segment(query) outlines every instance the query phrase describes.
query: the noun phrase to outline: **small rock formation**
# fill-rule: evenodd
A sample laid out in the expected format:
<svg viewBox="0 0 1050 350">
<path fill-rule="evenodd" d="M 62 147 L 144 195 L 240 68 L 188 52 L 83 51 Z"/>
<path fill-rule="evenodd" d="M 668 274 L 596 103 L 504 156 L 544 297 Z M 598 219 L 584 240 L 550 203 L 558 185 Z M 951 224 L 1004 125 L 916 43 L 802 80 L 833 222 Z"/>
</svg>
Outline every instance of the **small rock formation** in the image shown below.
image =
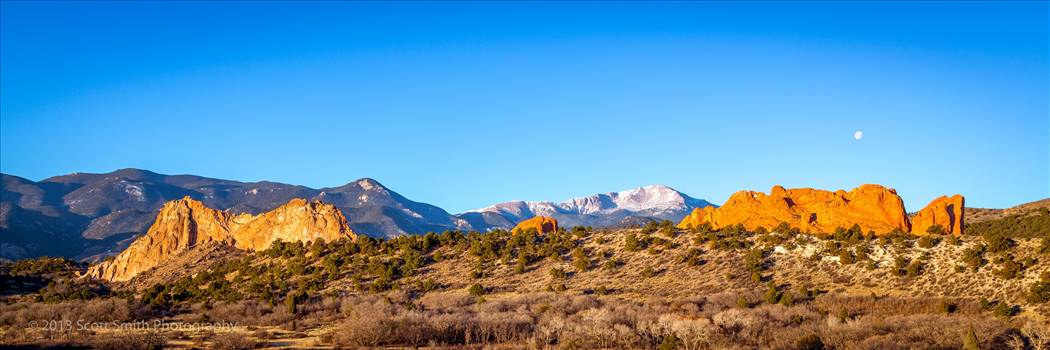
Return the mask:
<svg viewBox="0 0 1050 350">
<path fill-rule="evenodd" d="M 925 235 L 930 226 L 939 225 L 944 229 L 944 233 L 949 233 L 953 235 L 962 235 L 964 211 L 964 197 L 958 194 L 950 197 L 946 196 L 942 196 L 933 200 L 924 208 L 917 213 L 912 219 L 912 234 Z"/>
<path fill-rule="evenodd" d="M 513 228 L 512 232 L 516 233 L 517 232 L 526 230 L 533 227 L 538 233 L 542 234 L 557 231 L 558 227 L 558 224 L 556 219 L 549 217 L 541 216 L 537 216 L 519 223 Z"/>
<path fill-rule="evenodd" d="M 271 211 L 257 215 L 243 214 L 235 216 L 207 207 L 201 202 L 187 197 L 169 202 L 163 206 L 149 230 L 113 259 L 90 267 L 85 276 L 112 281 L 126 281 L 158 264 L 168 257 L 191 248 L 211 242 L 230 245 L 247 250 L 262 250 L 268 248 L 277 239 L 288 241 L 311 241 L 319 239 L 331 241 L 343 238 L 355 239 L 356 235 L 350 230 L 346 219 L 339 210 L 332 205 L 295 199 Z"/>
<path fill-rule="evenodd" d="M 865 232 L 887 233 L 896 230 L 908 232 L 910 225 L 901 199 L 894 190 L 878 185 L 861 185 L 848 192 L 841 190 L 833 192 L 808 188 L 786 189 L 780 186 L 774 186 L 769 195 L 753 191 L 742 191 L 735 193 L 721 208 L 707 207 L 695 210 L 677 226 L 684 228 L 690 228 L 707 222 L 717 229 L 742 223 L 748 229 L 753 230 L 762 227 L 769 229 L 774 228 L 782 222 L 806 232 L 815 233 L 829 233 L 840 227 L 849 228 L 856 224 Z"/>
</svg>

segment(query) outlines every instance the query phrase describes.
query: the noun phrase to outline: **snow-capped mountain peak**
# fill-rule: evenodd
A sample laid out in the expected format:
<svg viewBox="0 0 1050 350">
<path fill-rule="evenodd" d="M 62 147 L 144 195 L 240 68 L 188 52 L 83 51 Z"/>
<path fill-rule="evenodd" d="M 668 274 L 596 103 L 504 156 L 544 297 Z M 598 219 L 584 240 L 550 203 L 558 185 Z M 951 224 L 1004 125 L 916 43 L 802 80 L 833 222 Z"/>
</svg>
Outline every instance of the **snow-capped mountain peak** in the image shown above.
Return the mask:
<svg viewBox="0 0 1050 350">
<path fill-rule="evenodd" d="M 706 206 L 711 204 L 703 200 L 693 198 L 669 187 L 661 185 L 651 185 L 643 187 L 615 192 L 611 192 L 576 198 L 562 202 L 528 201 L 519 201 L 505 202 L 457 215 L 470 221 L 477 227 L 503 227 L 536 216 L 553 216 L 565 226 L 585 225 L 596 226 L 605 226 L 612 225 L 629 216 L 651 217 L 661 219 L 679 220 L 690 212 L 693 208 Z"/>
<path fill-rule="evenodd" d="M 609 209 L 621 209 L 633 211 L 638 211 L 658 209 L 677 209 L 685 207 L 687 200 L 691 198 L 669 187 L 658 185 L 650 185 L 644 187 L 596 195 L 570 200 L 579 205 L 580 213 L 597 213 Z"/>
</svg>

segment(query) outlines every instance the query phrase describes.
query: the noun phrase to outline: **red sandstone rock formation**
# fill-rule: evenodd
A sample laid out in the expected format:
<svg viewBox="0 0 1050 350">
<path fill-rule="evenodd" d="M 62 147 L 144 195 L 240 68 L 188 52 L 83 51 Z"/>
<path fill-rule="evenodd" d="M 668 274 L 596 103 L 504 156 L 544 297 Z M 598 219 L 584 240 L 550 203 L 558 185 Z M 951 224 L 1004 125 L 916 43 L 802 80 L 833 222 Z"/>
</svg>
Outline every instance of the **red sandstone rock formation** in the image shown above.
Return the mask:
<svg viewBox="0 0 1050 350">
<path fill-rule="evenodd" d="M 557 231 L 558 227 L 557 220 L 550 217 L 538 216 L 518 223 L 511 232 L 516 232 L 526 230 L 533 227 L 538 233 L 542 234 Z"/>
<path fill-rule="evenodd" d="M 769 194 L 751 191 L 736 192 L 721 208 L 709 207 L 696 209 L 677 226 L 684 228 L 690 228 L 706 223 L 717 229 L 740 224 L 751 230 L 761 227 L 772 229 L 782 222 L 806 232 L 815 233 L 829 233 L 840 227 L 847 228 L 857 225 L 865 232 L 873 231 L 880 235 L 897 230 L 924 234 L 926 228 L 934 224 L 941 224 L 949 233 L 960 234 L 962 229 L 962 196 L 946 197 L 936 200 L 916 216 L 916 224 L 923 232 L 917 232 L 908 218 L 902 201 L 895 190 L 871 184 L 858 187 L 848 192 L 841 190 L 833 192 L 808 188 L 786 189 L 780 186 L 774 186 Z"/>
<path fill-rule="evenodd" d="M 180 252 L 208 242 L 233 245 L 240 249 L 259 250 L 268 248 L 274 240 L 294 241 L 333 240 L 357 237 L 349 228 L 346 219 L 339 210 L 332 205 L 295 199 L 271 211 L 255 216 L 244 214 L 233 216 L 227 213 L 206 207 L 203 203 L 187 197 L 166 203 L 145 235 L 137 239 L 128 248 L 113 259 L 90 267 L 85 276 L 112 281 L 125 281 L 155 266 L 168 257 Z"/>
</svg>

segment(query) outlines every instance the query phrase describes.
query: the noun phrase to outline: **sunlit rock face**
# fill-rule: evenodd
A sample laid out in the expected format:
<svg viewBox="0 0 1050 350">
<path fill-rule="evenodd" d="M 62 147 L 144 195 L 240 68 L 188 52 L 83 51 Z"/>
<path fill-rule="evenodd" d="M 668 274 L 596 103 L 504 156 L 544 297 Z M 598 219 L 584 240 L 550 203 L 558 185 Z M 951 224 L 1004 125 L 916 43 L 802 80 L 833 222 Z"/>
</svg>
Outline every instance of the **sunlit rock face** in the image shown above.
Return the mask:
<svg viewBox="0 0 1050 350">
<path fill-rule="evenodd" d="M 332 241 L 344 238 L 353 238 L 354 234 L 348 226 L 347 220 L 339 210 L 332 205 L 314 201 L 307 201 L 303 199 L 293 199 L 286 204 L 265 213 L 252 217 L 243 218 L 244 224 L 238 223 L 237 229 L 232 231 L 235 246 L 242 249 L 251 250 L 261 250 L 269 248 L 272 242 L 279 239 L 286 242 L 323 240 Z M 239 218 L 246 216 L 242 214 Z"/>
<path fill-rule="evenodd" d="M 872 231 L 882 234 L 898 230 L 908 233 L 910 226 L 903 202 L 894 190 L 878 185 L 863 185 L 850 191 L 839 190 L 834 192 L 809 188 L 787 189 L 775 185 L 769 194 L 752 191 L 741 191 L 736 193 L 720 208 L 708 207 L 696 209 L 680 223 L 679 227 L 688 228 L 707 223 L 715 229 L 740 224 L 751 230 L 761 227 L 771 229 L 784 222 L 805 232 L 816 233 L 833 232 L 837 227 L 849 228 L 856 224 L 865 232 Z"/>
<path fill-rule="evenodd" d="M 257 215 L 244 214 L 234 215 L 207 207 L 199 201 L 187 197 L 166 203 L 145 235 L 135 241 L 125 250 L 113 259 L 90 267 L 86 275 L 90 277 L 112 281 L 125 281 L 157 265 L 168 257 L 188 249 L 210 242 L 232 245 L 240 249 L 253 250 L 267 249 L 277 238 L 284 241 L 310 241 L 319 240 L 332 241 L 344 238 L 354 239 L 356 235 L 351 231 L 343 214 L 333 205 L 299 199 L 294 199 L 283 205 L 268 212 Z"/>
<path fill-rule="evenodd" d="M 772 229 L 783 223 L 809 233 L 832 233 L 838 228 L 850 228 L 856 224 L 865 233 L 872 231 L 879 235 L 896 231 L 924 234 L 931 225 L 940 225 L 945 228 L 945 233 L 962 234 L 963 197 L 959 195 L 938 198 L 917 214 L 914 219 L 909 219 L 902 200 L 893 189 L 878 185 L 866 184 L 849 191 L 839 190 L 834 192 L 809 188 L 787 189 L 775 185 L 768 194 L 752 191 L 741 191 L 733 194 L 723 206 L 717 208 L 712 206 L 694 209 L 692 213 L 679 223 L 679 228 L 690 228 L 705 224 L 717 229 L 740 224 L 752 231 L 758 228 Z"/>
<path fill-rule="evenodd" d="M 955 235 L 961 235 L 963 228 L 964 206 L 964 196 L 957 194 L 950 197 L 946 196 L 942 196 L 932 201 L 912 218 L 912 233 L 922 235 L 928 233 L 928 229 L 935 225 L 940 225 L 943 229 L 943 233 L 949 233 Z"/>
<path fill-rule="evenodd" d="M 534 229 L 541 234 L 557 231 L 558 227 L 558 221 L 552 218 L 542 216 L 538 216 L 521 222 L 513 228 L 512 232 L 526 231 L 531 228 Z"/>
</svg>

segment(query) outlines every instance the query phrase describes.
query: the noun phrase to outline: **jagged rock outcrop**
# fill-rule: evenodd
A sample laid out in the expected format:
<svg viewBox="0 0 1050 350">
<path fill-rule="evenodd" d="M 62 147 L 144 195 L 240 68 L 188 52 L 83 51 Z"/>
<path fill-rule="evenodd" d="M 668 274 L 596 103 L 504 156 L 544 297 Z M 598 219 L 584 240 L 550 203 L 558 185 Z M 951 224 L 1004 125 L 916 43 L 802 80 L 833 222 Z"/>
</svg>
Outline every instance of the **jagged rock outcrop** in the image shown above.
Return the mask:
<svg viewBox="0 0 1050 350">
<path fill-rule="evenodd" d="M 346 219 L 338 209 L 331 205 L 316 201 L 308 201 L 301 199 L 293 199 L 286 204 L 265 213 L 255 216 L 244 214 L 234 217 L 234 221 L 239 226 L 232 233 L 236 247 L 248 250 L 260 250 L 267 249 L 273 241 L 279 239 L 283 241 L 312 241 L 320 239 L 327 241 L 331 241 L 353 236 Z"/>
<path fill-rule="evenodd" d="M 808 188 L 786 189 L 780 186 L 774 186 L 769 194 L 752 191 L 741 191 L 736 193 L 720 208 L 708 207 L 697 209 L 680 223 L 678 227 L 689 228 L 708 222 L 714 229 L 740 224 L 751 230 L 761 227 L 771 229 L 784 222 L 805 232 L 816 233 L 825 233 L 832 232 L 839 227 L 849 228 L 856 223 L 864 232 L 873 231 L 880 234 L 898 230 L 906 232 L 911 228 L 901 199 L 894 190 L 878 185 L 861 185 L 848 192 L 841 190 L 833 192 Z"/>
<path fill-rule="evenodd" d="M 707 223 L 716 229 L 741 224 L 751 231 L 760 227 L 771 229 L 783 223 L 810 233 L 832 233 L 839 227 L 849 228 L 856 224 L 865 232 L 873 231 L 880 235 L 895 231 L 924 234 L 929 226 L 940 224 L 951 234 L 962 234 L 963 197 L 959 195 L 937 199 L 919 213 L 913 221 L 908 218 L 903 202 L 894 189 L 887 188 L 880 185 L 866 184 L 847 192 L 840 190 L 834 192 L 809 188 L 787 189 L 775 185 L 769 194 L 752 191 L 735 192 L 721 208 L 709 207 L 696 209 L 678 224 L 679 228 L 690 228 Z"/>
<path fill-rule="evenodd" d="M 166 203 L 145 235 L 133 242 L 128 248 L 113 259 L 90 267 L 85 276 L 112 281 L 125 281 L 155 266 L 174 254 L 211 242 L 232 245 L 240 249 L 253 250 L 267 249 L 276 239 L 287 241 L 310 241 L 321 239 L 328 241 L 357 237 L 349 228 L 346 219 L 339 210 L 332 205 L 295 199 L 271 211 L 257 215 L 243 214 L 235 216 L 225 212 L 209 208 L 200 202 L 188 197 Z"/>
<path fill-rule="evenodd" d="M 513 232 L 525 231 L 531 228 L 534 229 L 541 234 L 553 232 L 558 230 L 558 223 L 556 219 L 550 217 L 538 216 L 521 222 L 514 227 L 512 231 Z"/>
<path fill-rule="evenodd" d="M 932 226 L 939 225 L 944 229 L 944 233 L 949 233 L 955 235 L 962 235 L 964 212 L 964 197 L 958 194 L 950 197 L 946 196 L 942 196 L 931 201 L 926 207 L 921 210 L 911 219 L 912 223 L 912 233 L 920 235 L 927 234 L 927 230 Z"/>
</svg>

